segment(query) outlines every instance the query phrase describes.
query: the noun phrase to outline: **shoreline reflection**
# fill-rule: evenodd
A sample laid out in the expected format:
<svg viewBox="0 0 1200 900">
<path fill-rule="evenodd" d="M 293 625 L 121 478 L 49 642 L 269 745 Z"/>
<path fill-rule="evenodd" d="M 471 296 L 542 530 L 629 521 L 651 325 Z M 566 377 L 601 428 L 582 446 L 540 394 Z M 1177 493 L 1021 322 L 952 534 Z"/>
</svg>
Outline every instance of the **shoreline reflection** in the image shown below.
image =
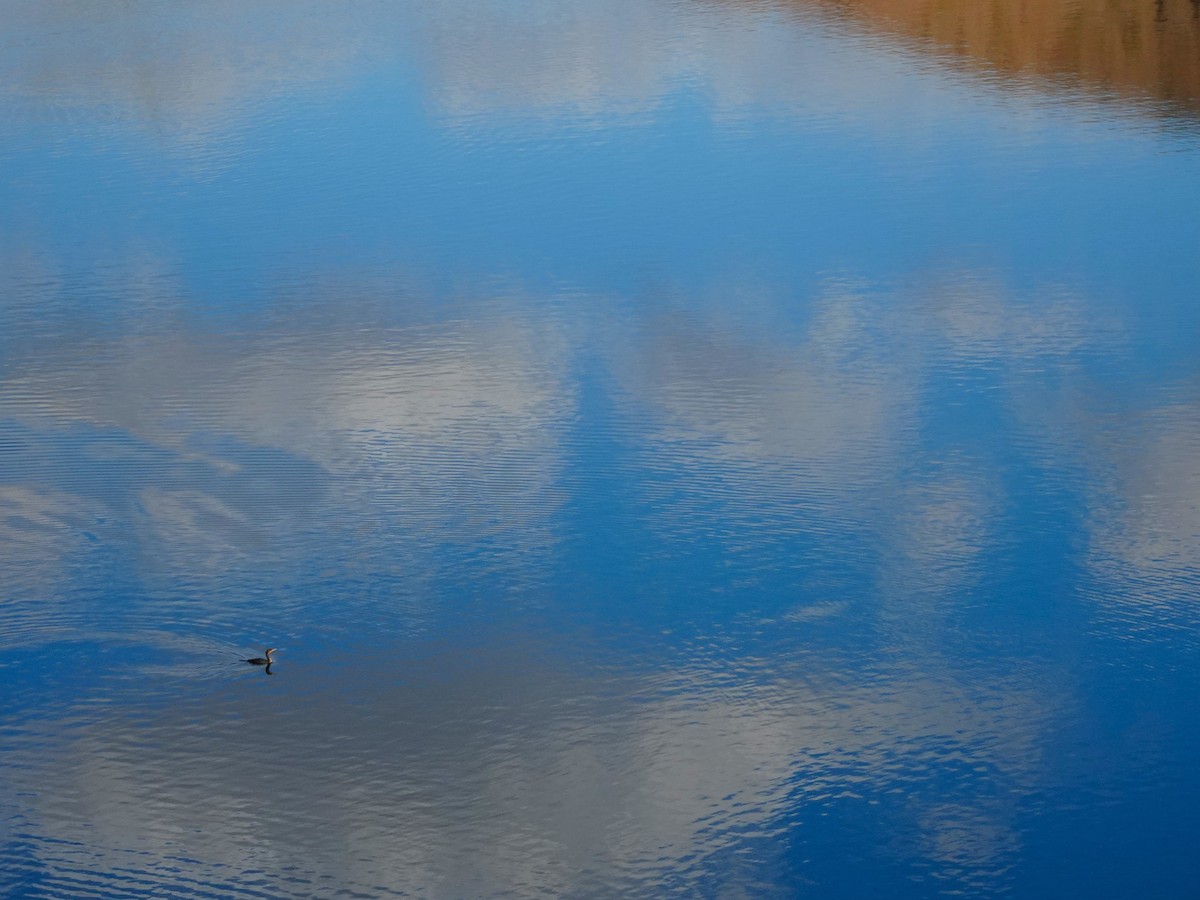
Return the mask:
<svg viewBox="0 0 1200 900">
<path fill-rule="evenodd" d="M 1200 113 L 1200 3 L 1195 0 L 1020 0 L 1001 3 L 981 3 L 974 0 L 775 0 L 785 8 L 826 11 L 840 19 L 911 41 L 918 50 L 926 48 L 983 66 L 999 77 L 1026 78 L 1031 75 L 1054 81 L 1067 78 L 1090 90 L 1153 98 L 1171 103 L 1178 114 L 1194 118 Z M 740 0 L 724 0 L 736 6 Z"/>
</svg>

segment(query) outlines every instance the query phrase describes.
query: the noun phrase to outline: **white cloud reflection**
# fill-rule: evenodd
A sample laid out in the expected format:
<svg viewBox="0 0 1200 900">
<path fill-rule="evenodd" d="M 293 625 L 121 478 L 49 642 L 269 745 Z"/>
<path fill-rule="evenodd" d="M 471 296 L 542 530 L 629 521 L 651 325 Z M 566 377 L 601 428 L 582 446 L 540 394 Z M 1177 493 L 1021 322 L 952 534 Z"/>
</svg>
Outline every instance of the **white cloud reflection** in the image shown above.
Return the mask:
<svg viewBox="0 0 1200 900">
<path fill-rule="evenodd" d="M 1107 609 L 1137 633 L 1146 628 L 1192 626 L 1200 617 L 1196 588 L 1200 581 L 1200 402 L 1190 399 L 1130 414 L 1130 427 L 1089 435 L 1101 475 L 1093 492 L 1089 525 L 1091 564 L 1100 584 L 1117 584 Z"/>
<path fill-rule="evenodd" d="M 843 803 L 858 804 L 901 785 L 914 792 L 913 808 L 891 827 L 925 842 L 919 852 L 948 877 L 987 886 L 987 874 L 1002 870 L 1020 845 L 1007 812 L 990 798 L 950 808 L 919 802 L 917 795 L 959 765 L 989 768 L 995 793 L 1029 790 L 1038 780 L 1039 735 L 1054 712 L 1039 695 L 1006 684 L 968 692 L 947 682 L 914 679 L 851 688 L 823 678 L 812 685 L 730 686 L 716 673 L 682 671 L 632 704 L 594 696 L 571 672 L 537 672 L 505 662 L 456 684 L 443 680 L 420 688 L 378 687 L 346 707 L 344 696 L 320 689 L 302 708 L 282 708 L 266 698 L 230 697 L 239 718 L 229 718 L 217 702 L 156 714 L 133 730 L 115 720 L 88 732 L 37 770 L 43 800 L 35 815 L 52 823 L 57 840 L 86 842 L 90 855 L 72 862 L 53 842 L 38 848 L 46 865 L 62 874 L 85 867 L 98 880 L 126 866 L 151 881 L 170 881 L 171 861 L 183 847 L 202 888 L 252 889 L 255 871 L 290 873 L 296 882 L 271 882 L 275 892 L 305 894 L 321 875 L 344 888 L 450 897 L 518 893 L 646 892 L 668 879 L 682 890 L 709 890 L 721 883 L 708 861 L 780 828 L 777 816 L 812 818 Z M 315 715 L 325 724 L 316 733 L 309 725 Z"/>
<path fill-rule="evenodd" d="M 7 40 L 0 55 L 1 95 L 16 121 L 64 123 L 77 131 L 122 122 L 161 140 L 166 147 L 212 149 L 243 123 L 255 105 L 296 90 L 327 84 L 349 69 L 364 43 L 350 22 L 326 4 L 263 1 L 248 15 L 245 5 L 225 0 L 201 4 L 143 2 L 98 4 L 80 0 L 6 3 Z"/>
</svg>

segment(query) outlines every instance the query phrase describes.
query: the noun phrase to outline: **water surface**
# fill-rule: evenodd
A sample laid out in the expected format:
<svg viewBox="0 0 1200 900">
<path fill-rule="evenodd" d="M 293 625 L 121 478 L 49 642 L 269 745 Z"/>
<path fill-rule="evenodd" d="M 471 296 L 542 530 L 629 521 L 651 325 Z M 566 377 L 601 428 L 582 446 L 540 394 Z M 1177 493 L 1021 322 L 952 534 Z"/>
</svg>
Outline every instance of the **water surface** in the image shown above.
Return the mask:
<svg viewBox="0 0 1200 900">
<path fill-rule="evenodd" d="M 97 4 L 12 0 L 0 53 L 0 783 L 0 883 L 12 896 L 858 896 L 1177 897 L 1195 884 L 1200 606 L 1200 135 L 1189 3 L 1159 3 L 1165 24 L 1113 18 L 1118 4 L 1052 4 L 1012 32 L 943 3 L 949 31 L 925 27 L 921 3 L 551 2 Z M 281 646 L 270 674 L 237 660 Z M 1077 65 L 1044 50 L 1071 45 Z"/>
</svg>

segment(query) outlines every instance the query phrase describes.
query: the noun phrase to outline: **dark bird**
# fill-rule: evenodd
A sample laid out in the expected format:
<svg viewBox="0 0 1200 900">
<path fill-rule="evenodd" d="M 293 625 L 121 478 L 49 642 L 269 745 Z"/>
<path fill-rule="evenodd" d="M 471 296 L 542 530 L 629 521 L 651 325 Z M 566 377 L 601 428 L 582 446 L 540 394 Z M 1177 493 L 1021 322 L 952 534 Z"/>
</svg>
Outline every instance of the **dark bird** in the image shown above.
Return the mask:
<svg viewBox="0 0 1200 900">
<path fill-rule="evenodd" d="M 259 666 L 270 666 L 274 661 L 271 654 L 277 650 L 277 648 L 269 648 L 264 651 L 266 657 L 258 657 L 246 659 L 244 661 L 252 665 Z"/>
</svg>

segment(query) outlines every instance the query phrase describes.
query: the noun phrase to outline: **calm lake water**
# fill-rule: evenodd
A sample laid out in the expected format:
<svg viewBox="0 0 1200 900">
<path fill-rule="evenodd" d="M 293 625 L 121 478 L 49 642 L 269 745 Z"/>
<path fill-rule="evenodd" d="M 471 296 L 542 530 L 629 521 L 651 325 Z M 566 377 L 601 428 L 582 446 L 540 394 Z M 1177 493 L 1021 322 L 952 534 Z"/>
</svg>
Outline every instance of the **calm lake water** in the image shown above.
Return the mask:
<svg viewBox="0 0 1200 900">
<path fill-rule="evenodd" d="M 1196 890 L 1200 789 L 1200 29 L 1193 2 L 1022 3 L 1023 17 L 964 1 L 526 0 L 522 2 L 90 2 L 3 0 L 0 73 L 0 892 L 8 896 L 387 897 L 1186 897 Z M 238 661 L 280 646 L 270 671 Z"/>
</svg>

